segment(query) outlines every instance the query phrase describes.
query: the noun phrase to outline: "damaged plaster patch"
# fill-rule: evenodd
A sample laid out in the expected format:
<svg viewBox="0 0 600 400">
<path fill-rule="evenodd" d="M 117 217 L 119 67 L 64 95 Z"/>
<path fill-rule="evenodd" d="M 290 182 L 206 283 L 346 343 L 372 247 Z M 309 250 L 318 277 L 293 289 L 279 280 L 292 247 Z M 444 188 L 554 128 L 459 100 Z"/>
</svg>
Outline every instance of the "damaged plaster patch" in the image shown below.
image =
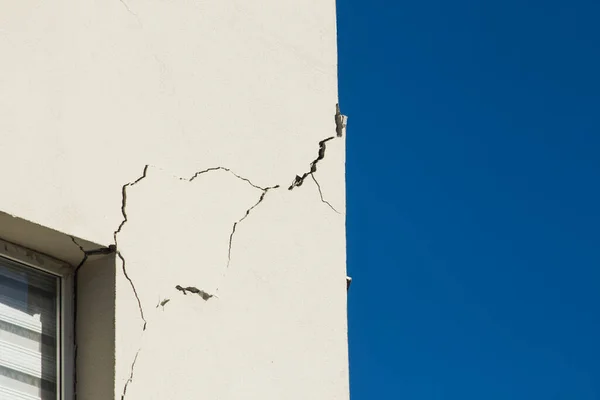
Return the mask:
<svg viewBox="0 0 600 400">
<path fill-rule="evenodd" d="M 186 296 L 188 291 L 189 292 L 194 294 L 198 294 L 202 299 L 206 301 L 215 296 L 195 287 L 190 286 L 186 287 L 185 288 L 179 285 L 178 285 L 174 288 L 180 291 Z"/>
<path fill-rule="evenodd" d="M 167 298 L 165 299 L 161 301 L 160 300 L 156 307 L 156 308 L 161 307 L 162 307 L 164 311 L 164 307 L 170 300 L 171 299 Z"/>
<path fill-rule="evenodd" d="M 345 129 L 346 131 L 348 117 L 345 115 L 341 114 L 339 104 L 336 104 L 336 112 L 335 116 L 336 132 L 337 137 L 340 137 L 345 136 Z"/>
</svg>

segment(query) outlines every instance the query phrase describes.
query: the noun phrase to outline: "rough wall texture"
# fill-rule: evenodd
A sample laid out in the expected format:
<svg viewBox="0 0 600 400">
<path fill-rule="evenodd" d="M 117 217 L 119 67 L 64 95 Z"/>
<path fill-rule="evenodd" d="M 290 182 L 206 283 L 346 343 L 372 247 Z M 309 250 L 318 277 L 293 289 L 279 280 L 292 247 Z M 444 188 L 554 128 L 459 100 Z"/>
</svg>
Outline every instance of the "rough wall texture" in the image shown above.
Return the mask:
<svg viewBox="0 0 600 400">
<path fill-rule="evenodd" d="M 346 332 L 344 136 L 337 136 L 334 114 L 337 101 L 335 6 L 333 1 L 311 0 L 220 1 L 108 0 L 34 0 L 22 2 L 0 1 L 0 135 L 0 169 L 13 172 L 4 176 L 0 210 L 101 245 L 116 244 L 114 397 L 132 399 L 202 398 L 215 399 L 348 399 L 348 377 Z M 86 336 L 86 357 L 93 357 L 93 338 Z M 93 390 L 80 390 L 79 399 L 93 399 Z"/>
</svg>

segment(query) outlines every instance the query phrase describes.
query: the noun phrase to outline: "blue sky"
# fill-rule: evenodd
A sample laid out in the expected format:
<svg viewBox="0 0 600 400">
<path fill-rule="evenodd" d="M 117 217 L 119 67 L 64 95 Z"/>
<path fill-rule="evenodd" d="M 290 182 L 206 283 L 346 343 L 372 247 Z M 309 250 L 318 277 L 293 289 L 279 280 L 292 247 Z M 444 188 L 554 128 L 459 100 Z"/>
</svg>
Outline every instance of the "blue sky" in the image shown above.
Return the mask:
<svg viewBox="0 0 600 400">
<path fill-rule="evenodd" d="M 342 111 L 350 116 L 347 135 L 348 269 L 354 280 L 349 295 L 349 327 L 352 400 L 507 399 L 600 399 L 600 1 L 433 1 L 338 0 L 339 82 Z"/>
</svg>

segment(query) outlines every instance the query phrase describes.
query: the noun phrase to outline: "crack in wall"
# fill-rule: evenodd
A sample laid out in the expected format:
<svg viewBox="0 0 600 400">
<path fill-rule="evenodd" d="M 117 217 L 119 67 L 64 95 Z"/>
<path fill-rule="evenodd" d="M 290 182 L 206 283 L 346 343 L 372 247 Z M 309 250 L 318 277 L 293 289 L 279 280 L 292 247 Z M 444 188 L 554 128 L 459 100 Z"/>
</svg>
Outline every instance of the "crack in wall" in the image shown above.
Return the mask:
<svg viewBox="0 0 600 400">
<path fill-rule="evenodd" d="M 117 251 L 117 255 L 122 263 L 122 270 L 125 277 L 129 282 L 137 301 L 140 313 L 140 316 L 143 321 L 143 326 L 142 331 L 145 331 L 147 326 L 147 321 L 145 318 L 141 302 L 133 281 L 128 274 L 126 268 L 126 263 L 125 259 L 120 251 Z"/>
<path fill-rule="evenodd" d="M 121 396 L 121 400 L 124 400 L 125 398 L 128 386 L 133 380 L 133 378 L 135 367 L 141 348 L 139 348 L 135 356 L 130 369 L 130 374 L 124 386 L 123 391 Z"/>
<path fill-rule="evenodd" d="M 118 235 L 124 226 L 128 222 L 128 218 L 126 210 L 127 202 L 127 188 L 135 185 L 147 177 L 147 172 L 150 165 L 145 165 L 142 175 L 134 181 L 125 184 L 122 188 L 122 196 L 121 211 L 123 218 L 118 227 L 114 232 L 114 243 L 117 255 L 122 263 L 122 270 L 125 277 L 128 281 L 131 287 L 137 301 L 141 318 L 143 322 L 142 336 L 147 327 L 147 321 L 145 318 L 141 301 L 133 281 L 127 273 L 126 265 L 126 261 L 118 247 Z M 128 386 L 132 382 L 136 361 L 141 350 L 141 346 L 137 351 L 131 366 L 129 377 L 125 383 L 121 397 L 121 400 L 124 400 Z"/>
<path fill-rule="evenodd" d="M 74 269 L 73 276 L 73 316 L 75 328 L 77 319 L 77 275 L 80 269 L 87 261 L 89 256 L 110 254 L 115 252 L 121 261 L 123 274 L 130 284 L 138 305 L 140 316 L 143 322 L 142 335 L 147 327 L 147 321 L 144 315 L 142 304 L 134 283 L 127 271 L 126 259 L 118 248 L 118 235 L 128 221 L 127 208 L 127 189 L 135 185 L 147 177 L 149 164 L 144 166 L 142 175 L 135 180 L 122 185 L 121 213 L 123 217 L 113 235 L 114 245 L 91 250 L 85 250 L 82 245 L 78 243 L 74 236 L 69 236 L 82 253 L 82 259 Z M 319 148 L 317 158 L 310 163 L 310 170 L 299 176 L 297 175 L 288 190 L 301 186 L 309 174 L 317 186 L 322 203 L 327 204 L 334 212 L 339 213 L 329 202 L 324 199 L 321 187 L 314 174 L 317 170 L 317 165 L 325 156 L 327 142 L 338 137 L 342 137 L 345 132 L 347 117 L 340 113 L 339 105 L 336 104 L 335 122 L 336 126 L 336 136 L 329 137 L 319 142 Z M 241 218 L 234 223 L 229 238 L 228 248 L 227 267 L 230 265 L 233 242 L 237 227 L 247 218 L 256 207 L 262 203 L 269 191 L 281 187 L 277 185 L 268 187 L 262 187 L 255 184 L 249 179 L 242 176 L 225 167 L 217 166 L 196 172 L 189 178 L 178 178 L 186 181 L 191 182 L 204 173 L 220 170 L 227 172 L 262 192 L 257 202 L 247 210 Z M 175 288 L 185 295 L 187 291 L 198 295 L 206 301 L 215 296 L 195 287 L 182 287 L 178 284 Z M 133 380 L 135 366 L 142 347 L 139 347 L 133 360 L 128 378 L 124 385 L 121 400 L 124 400 L 129 385 Z M 74 398 L 77 398 L 77 368 L 74 364 Z M 77 328 L 73 332 L 74 342 L 74 353 L 75 364 L 77 361 L 77 340 L 76 336 Z M 124 0 L 120 0 L 127 10 L 139 20 L 138 16 L 130 8 Z M 171 299 L 166 299 L 158 303 L 157 307 L 166 305 Z"/>
<path fill-rule="evenodd" d="M 263 191 L 257 202 L 253 206 L 246 210 L 244 216 L 234 223 L 232 229 L 229 239 L 228 250 L 227 268 L 229 267 L 231 260 L 231 255 L 233 239 L 236 231 L 237 226 L 242 222 L 249 216 L 253 209 L 257 207 L 264 199 L 269 190 L 275 189 L 279 188 L 279 184 L 271 187 L 263 188 L 257 187 L 259 186 L 251 185 Z"/>
<path fill-rule="evenodd" d="M 74 274 L 77 273 L 77 272 L 82 265 L 87 261 L 88 255 L 84 248 L 83 249 L 82 245 L 77 242 L 74 236 L 70 236 L 71 239 L 75 245 L 79 248 L 83 255 L 83 257 L 79 264 L 75 267 L 74 272 Z"/>
<path fill-rule="evenodd" d="M 74 353 L 73 358 L 74 362 L 73 369 L 73 396 L 75 400 L 77 397 L 77 356 L 78 352 L 77 331 L 77 318 L 78 310 L 77 303 L 78 299 L 77 295 L 78 287 L 78 274 L 79 270 L 88 260 L 89 256 L 98 255 L 105 255 L 110 254 L 116 250 L 116 247 L 112 245 L 108 247 L 104 247 L 92 250 L 85 250 L 82 245 L 78 243 L 74 236 L 69 236 L 75 245 L 79 248 L 83 255 L 82 259 L 74 269 L 73 274 L 73 291 L 72 295 L 73 315 L 73 343 Z"/>
<path fill-rule="evenodd" d="M 317 172 L 317 164 L 325 158 L 326 147 L 326 143 L 331 140 L 342 137 L 344 136 L 347 124 L 347 116 L 341 114 L 339 104 L 336 104 L 336 111 L 334 118 L 336 129 L 336 136 L 329 137 L 319 142 L 319 148 L 317 158 L 310 163 L 310 170 L 301 175 L 296 175 L 292 183 L 287 190 L 291 190 L 302 185 L 305 179 L 310 175 L 314 181 L 318 189 L 321 201 L 330 207 L 335 213 L 342 214 L 336 210 L 331 203 L 324 199 L 323 193 L 321 187 L 314 174 Z"/>
<path fill-rule="evenodd" d="M 326 200 L 325 200 L 322 192 L 321 187 L 319 183 L 314 175 L 314 173 L 312 173 L 310 174 L 318 189 L 321 201 L 327 205 L 335 212 L 339 214 L 341 214 L 338 210 L 334 208 L 332 204 Z"/>
<path fill-rule="evenodd" d="M 77 314 L 78 310 L 77 303 L 78 277 L 78 271 L 88 259 L 88 255 L 84 249 L 76 240 L 74 236 L 70 236 L 73 242 L 79 248 L 83 255 L 82 259 L 79 264 L 75 268 L 73 274 L 73 291 L 72 295 L 73 313 L 73 325 L 74 327 L 73 332 L 74 352 L 73 385 L 73 395 L 74 399 L 77 399 L 77 365 L 76 365 L 78 357 L 77 324 Z"/>
<path fill-rule="evenodd" d="M 145 165 L 142 176 L 131 182 L 125 184 L 122 188 L 122 198 L 121 211 L 123 218 L 117 229 L 114 232 L 114 244 L 116 249 L 116 253 L 122 263 L 122 270 L 125 277 L 129 282 L 138 304 L 141 319 L 143 320 L 143 327 L 142 331 L 146 331 L 147 322 L 144 316 L 143 308 L 133 280 L 129 276 L 126 267 L 126 261 L 118 247 L 118 235 L 121 231 L 124 225 L 128 222 L 128 218 L 126 210 L 127 200 L 127 188 L 135 185 L 145 178 L 146 178 L 149 165 Z"/>
<path fill-rule="evenodd" d="M 141 318 L 144 323 L 142 333 L 147 329 L 147 320 L 145 319 L 142 304 L 134 283 L 127 272 L 125 259 L 118 248 L 118 235 L 128 220 L 126 209 L 127 203 L 127 188 L 135 185 L 147 177 L 147 171 L 150 166 L 148 163 L 144 168 L 143 173 L 140 177 L 133 181 L 125 184 L 122 188 L 122 196 L 121 211 L 123 218 L 118 227 L 114 232 L 114 248 L 122 263 L 122 269 L 125 276 L 129 282 L 138 304 Z M 229 173 L 253 187 L 262 191 L 259 201 L 247 210 L 244 216 L 234 224 L 229 240 L 228 257 L 227 267 L 229 265 L 233 236 L 235 232 L 237 225 L 247 218 L 251 211 L 261 203 L 269 190 L 276 189 L 279 185 L 264 188 L 255 184 L 247 178 L 237 174 L 228 168 L 219 166 L 209 168 L 196 172 L 189 178 L 183 178 L 179 177 L 178 179 L 191 182 L 201 175 L 208 172 L 221 170 Z M 200 295 L 204 301 L 216 296 L 191 286 L 184 288 L 177 284 L 176 289 L 182 291 L 185 295 L 187 291 Z M 120 400 L 124 400 L 128 386 L 133 380 L 134 371 L 136 362 L 141 349 L 141 346 L 137 352 L 131 366 L 129 377 L 125 383 Z M 158 304 L 163 306 L 170 300 L 166 299 Z"/>
<path fill-rule="evenodd" d="M 301 186 L 309 174 L 317 186 L 322 202 L 326 204 L 335 212 L 340 214 L 329 202 L 324 199 L 321 187 L 314 174 L 317 170 L 317 165 L 325 156 L 327 142 L 338 137 L 342 137 L 345 132 L 347 117 L 340 113 L 339 104 L 336 104 L 336 113 L 334 117 L 336 126 L 336 136 L 329 137 L 320 141 L 317 158 L 311 162 L 309 171 L 302 174 L 301 176 L 297 175 L 288 190 Z M 233 242 L 237 227 L 245 220 L 256 207 L 262 203 L 269 191 L 281 187 L 277 185 L 268 187 L 261 187 L 255 184 L 250 180 L 234 172 L 228 168 L 219 166 L 209 168 L 196 172 L 189 178 L 178 178 L 186 181 L 191 182 L 204 173 L 220 170 L 228 172 L 262 192 L 258 200 L 254 205 L 247 209 L 245 213 L 238 221 L 234 222 L 230 236 L 228 246 L 227 269 L 230 265 Z M 122 264 L 123 273 L 129 282 L 138 304 L 141 318 L 144 322 L 142 333 L 146 330 L 147 322 L 144 316 L 142 305 L 134 283 L 127 273 L 125 259 L 118 249 L 118 242 L 117 238 L 123 227 L 129 221 L 126 210 L 127 200 L 127 188 L 135 185 L 145 178 L 150 165 L 146 164 L 142 176 L 131 182 L 125 184 L 122 188 L 122 198 L 121 211 L 123 219 L 114 233 L 114 249 Z M 197 294 L 206 301 L 215 296 L 193 286 L 183 287 L 178 284 L 175 288 L 185 295 L 189 292 Z M 124 400 L 129 385 L 133 380 L 135 367 L 141 348 L 141 346 L 137 351 L 131 366 L 129 376 L 123 388 L 121 400 Z M 120 0 L 131 14 L 139 18 L 131 10 L 124 0 Z M 163 306 L 171 299 L 165 299 L 156 306 Z M 81 267 L 89 255 L 84 252 L 84 258 L 80 264 Z M 83 247 L 79 246 L 82 251 Z"/>
<path fill-rule="evenodd" d="M 125 0 L 120 0 L 120 1 L 124 6 L 129 13 L 134 16 L 138 19 L 138 23 L 139 21 L 140 23 L 138 15 L 132 11 L 128 4 Z"/>
<path fill-rule="evenodd" d="M 178 178 L 181 180 L 186 180 L 189 182 L 191 182 L 199 176 L 203 174 L 208 172 L 221 170 L 227 172 L 231 174 L 237 178 L 247 183 L 253 187 L 260 190 L 266 190 L 278 187 L 279 185 L 273 187 L 265 188 L 259 186 L 255 184 L 249 179 L 242 176 L 236 173 L 232 170 L 225 167 L 220 166 L 216 167 L 213 167 L 202 170 L 195 173 L 189 178 Z"/>
<path fill-rule="evenodd" d="M 307 177 L 317 171 L 317 166 L 318 162 L 324 159 L 326 150 L 326 144 L 327 142 L 336 138 L 337 137 L 333 136 L 322 140 L 319 143 L 319 149 L 317 158 L 310 163 L 310 167 L 309 171 L 300 176 L 296 175 L 293 182 L 288 188 L 288 190 L 291 190 L 302 185 Z"/>
</svg>

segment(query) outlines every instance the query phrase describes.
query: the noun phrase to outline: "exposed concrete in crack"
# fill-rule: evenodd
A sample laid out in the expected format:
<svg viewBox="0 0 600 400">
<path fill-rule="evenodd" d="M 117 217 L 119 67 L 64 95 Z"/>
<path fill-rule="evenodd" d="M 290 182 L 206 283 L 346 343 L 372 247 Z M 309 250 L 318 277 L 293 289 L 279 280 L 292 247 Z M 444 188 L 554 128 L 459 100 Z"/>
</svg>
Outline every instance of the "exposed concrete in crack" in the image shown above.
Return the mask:
<svg viewBox="0 0 600 400">
<path fill-rule="evenodd" d="M 312 173 L 310 174 L 318 189 L 321 201 L 327 205 L 335 212 L 339 214 L 342 214 L 337 210 L 326 200 L 325 200 L 322 192 L 321 187 L 319 183 L 314 175 L 314 173 Z"/>
<path fill-rule="evenodd" d="M 249 181 L 252 186 L 253 186 L 263 191 L 257 202 L 253 206 L 248 209 L 242 218 L 241 218 L 233 224 L 232 231 L 229 238 L 228 253 L 227 267 L 229 267 L 231 260 L 231 255 L 233 238 L 235 234 L 237 226 L 247 218 L 253 209 L 257 207 L 264 199 L 269 190 L 275 189 L 279 188 L 279 185 L 271 186 L 273 187 L 261 188 L 253 184 Z"/>
<path fill-rule="evenodd" d="M 345 115 L 341 114 L 339 104 L 336 104 L 336 112 L 335 116 L 336 132 L 337 137 L 341 137 L 345 135 L 345 132 L 347 124 L 348 117 Z"/>
<path fill-rule="evenodd" d="M 337 137 L 333 136 L 322 140 L 319 143 L 319 149 L 317 158 L 311 162 L 309 171 L 300 176 L 297 174 L 293 181 L 287 190 L 291 190 L 302 185 L 307 177 L 317 171 L 317 163 L 325 157 L 326 147 L 327 142 L 336 138 Z"/>
<path fill-rule="evenodd" d="M 206 301 L 215 296 L 195 287 L 191 286 L 185 287 L 185 288 L 179 285 L 178 285 L 174 288 L 180 291 L 185 295 L 187 295 L 188 290 L 190 293 L 197 294 L 204 300 Z"/>
<path fill-rule="evenodd" d="M 302 185 L 307 177 L 317 172 L 317 166 L 318 162 L 324 159 L 326 150 L 326 143 L 331 140 L 342 137 L 344 135 L 347 124 L 347 116 L 341 114 L 339 104 L 336 104 L 336 112 L 334 116 L 336 127 L 336 136 L 332 136 L 322 140 L 319 143 L 319 148 L 317 158 L 310 163 L 310 170 L 301 175 L 296 175 L 293 182 L 287 190 L 291 190 Z M 319 191 L 321 191 L 319 185 Z M 321 197 L 323 201 L 322 194 Z"/>
</svg>

